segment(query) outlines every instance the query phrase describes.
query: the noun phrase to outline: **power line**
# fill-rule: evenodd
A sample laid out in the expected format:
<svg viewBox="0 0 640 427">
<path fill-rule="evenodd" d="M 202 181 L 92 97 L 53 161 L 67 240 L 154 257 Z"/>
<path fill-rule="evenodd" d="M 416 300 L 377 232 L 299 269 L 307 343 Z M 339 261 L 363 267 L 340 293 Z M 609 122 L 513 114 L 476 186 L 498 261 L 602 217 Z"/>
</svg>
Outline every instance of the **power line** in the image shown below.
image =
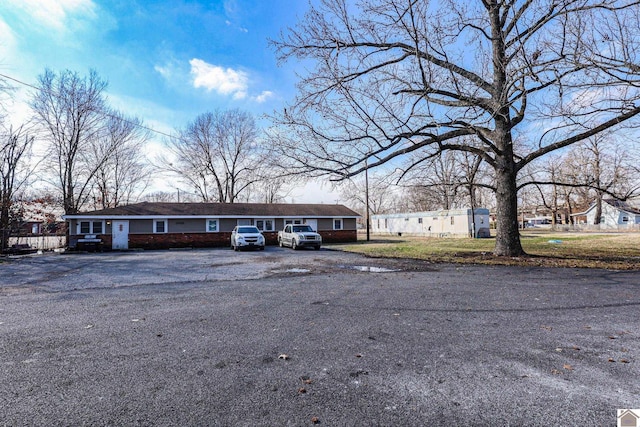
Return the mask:
<svg viewBox="0 0 640 427">
<path fill-rule="evenodd" d="M 172 135 L 166 133 L 147 126 L 145 125 L 128 120 L 125 118 L 116 116 L 115 114 L 109 112 L 101 111 L 101 114 L 107 117 L 113 118 L 140 128 L 157 134 L 171 138 L 177 138 L 182 140 L 182 138 Z M 39 91 L 43 91 L 44 89 L 38 87 L 34 85 L 20 80 L 2 73 L 0 73 L 0 77 L 7 79 L 22 85 Z M 44 90 L 49 94 L 57 98 L 60 98 L 60 95 L 51 91 Z"/>
</svg>

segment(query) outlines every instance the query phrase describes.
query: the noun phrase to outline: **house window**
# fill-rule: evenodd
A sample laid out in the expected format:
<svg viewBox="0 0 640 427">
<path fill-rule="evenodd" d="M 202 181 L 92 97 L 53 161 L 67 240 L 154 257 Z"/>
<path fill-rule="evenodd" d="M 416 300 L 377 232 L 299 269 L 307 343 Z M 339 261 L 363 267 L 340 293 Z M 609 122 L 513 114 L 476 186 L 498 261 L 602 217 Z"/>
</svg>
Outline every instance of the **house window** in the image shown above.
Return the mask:
<svg viewBox="0 0 640 427">
<path fill-rule="evenodd" d="M 418 222 L 419 224 L 423 224 L 423 218 L 418 218 Z"/>
<path fill-rule="evenodd" d="M 451 225 L 454 225 L 454 218 L 452 215 L 451 220 Z"/>
<path fill-rule="evenodd" d="M 217 219 L 207 219 L 206 225 L 207 223 L 206 230 L 208 232 L 218 232 L 219 230 L 219 220 Z"/>
<path fill-rule="evenodd" d="M 81 221 L 80 224 L 79 234 L 84 234 L 82 235 L 91 234 L 103 234 L 103 221 Z"/>
<path fill-rule="evenodd" d="M 342 219 L 334 219 L 334 225 L 333 229 L 336 230 L 342 230 L 343 228 L 343 223 Z"/>
<path fill-rule="evenodd" d="M 385 218 L 384 221 L 384 226 L 386 230 L 388 227 L 388 219 Z"/>
<path fill-rule="evenodd" d="M 302 219 L 285 219 L 285 225 L 292 224 L 297 224 L 295 225 L 301 224 L 303 223 Z"/>
<path fill-rule="evenodd" d="M 237 225 L 240 226 L 248 226 L 253 225 L 251 219 L 238 219 L 237 221 Z"/>
<path fill-rule="evenodd" d="M 272 219 L 256 219 L 255 222 L 256 227 L 261 231 L 275 231 L 275 221 Z"/>
<path fill-rule="evenodd" d="M 623 216 L 622 219 L 623 222 L 628 222 L 629 220 L 630 219 L 626 216 Z"/>
<path fill-rule="evenodd" d="M 154 220 L 154 233 L 166 233 L 167 231 L 167 220 Z"/>
</svg>

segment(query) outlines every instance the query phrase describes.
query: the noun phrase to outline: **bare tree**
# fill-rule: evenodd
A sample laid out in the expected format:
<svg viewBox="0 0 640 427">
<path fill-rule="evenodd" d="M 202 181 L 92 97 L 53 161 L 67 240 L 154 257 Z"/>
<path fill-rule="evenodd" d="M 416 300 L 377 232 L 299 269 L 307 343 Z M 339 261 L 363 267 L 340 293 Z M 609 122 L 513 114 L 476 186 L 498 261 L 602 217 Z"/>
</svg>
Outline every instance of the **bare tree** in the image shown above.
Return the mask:
<svg viewBox="0 0 640 427">
<path fill-rule="evenodd" d="M 90 194 L 91 186 L 98 170 L 107 160 L 113 151 L 113 147 L 101 147 L 99 153 L 97 145 L 104 128 L 104 115 L 106 107 L 103 93 L 107 86 L 106 81 L 102 80 L 95 71 L 91 71 L 88 78 L 80 77 L 77 73 L 66 70 L 57 74 L 47 69 L 39 78 L 38 90 L 31 101 L 31 106 L 35 113 L 35 118 L 45 131 L 44 135 L 49 142 L 49 149 L 46 155 L 49 169 L 56 175 L 52 183 L 61 194 L 65 214 L 75 214 L 86 202 Z"/>
<path fill-rule="evenodd" d="M 161 191 L 158 191 L 145 194 L 144 200 L 150 202 L 174 202 L 178 201 L 177 198 L 177 194 L 172 192 Z"/>
<path fill-rule="evenodd" d="M 366 209 L 367 203 L 366 196 L 368 192 L 369 204 L 369 211 L 371 215 L 391 213 L 392 209 L 396 205 L 398 196 L 401 189 L 393 185 L 393 178 L 379 173 L 371 173 L 369 176 L 369 189 L 365 188 L 367 184 L 364 177 L 359 177 L 348 180 L 341 185 L 340 192 L 342 199 L 347 201 L 347 204 L 355 210 L 362 213 L 363 218 L 366 220 Z"/>
<path fill-rule="evenodd" d="M 251 186 L 247 188 L 248 200 L 263 203 L 285 203 L 286 197 L 293 192 L 292 179 L 279 175 L 276 169 L 271 168 L 268 164 L 260 165 L 260 171 L 254 171 L 254 173 L 258 173 L 259 177 Z"/>
<path fill-rule="evenodd" d="M 595 216 L 595 224 L 599 224 L 602 214 L 602 202 L 606 195 L 618 199 L 625 200 L 638 194 L 640 187 L 632 178 L 632 166 L 626 163 L 627 157 L 626 152 L 628 147 L 621 147 L 609 140 L 602 134 L 589 139 L 578 146 L 570 153 L 573 166 L 574 181 L 591 190 L 592 198 L 595 202 L 596 207 Z"/>
<path fill-rule="evenodd" d="M 410 198 L 419 210 L 427 211 L 432 210 L 443 209 L 448 210 L 457 206 L 461 198 L 460 190 L 461 174 L 457 160 L 457 153 L 453 152 L 444 152 L 439 155 L 429 158 L 418 167 L 414 168 L 413 173 L 405 180 L 409 182 L 408 190 Z"/>
<path fill-rule="evenodd" d="M 207 202 L 214 201 L 226 203 L 235 203 L 250 186 L 259 180 L 259 175 L 254 172 L 260 168 L 262 152 L 257 145 L 257 129 L 254 119 L 249 113 L 238 110 L 222 111 L 205 113 L 200 115 L 184 129 L 178 131 L 176 136 L 169 140 L 170 157 L 164 157 L 160 162 L 161 168 L 175 174 L 185 181 L 199 196 L 201 200 Z"/>
<path fill-rule="evenodd" d="M 151 171 L 148 163 L 143 153 L 143 147 L 149 136 L 148 132 L 142 125 L 141 121 L 137 118 L 126 117 L 120 113 L 113 111 L 106 118 L 106 125 L 102 135 L 96 139 L 93 152 L 95 156 L 94 161 L 97 165 L 92 190 L 95 208 L 109 208 L 129 203 L 137 198 L 146 188 L 150 179 Z"/>
<path fill-rule="evenodd" d="M 0 134 L 0 252 L 6 249 L 8 245 L 8 240 L 10 235 L 15 197 L 17 193 L 23 186 L 26 182 L 31 172 L 31 166 L 29 161 L 34 138 L 26 132 L 23 126 L 16 129 L 10 128 Z"/>
<path fill-rule="evenodd" d="M 291 173 L 332 175 L 334 179 L 344 179 L 362 173 L 368 167 L 393 165 L 408 154 L 417 155 L 417 161 L 447 150 L 467 152 L 479 157 L 493 169 L 497 214 L 496 256 L 518 256 L 524 254 L 519 237 L 517 196 L 519 172 L 528 164 L 552 152 L 627 123 L 640 112 L 639 0 L 510 0 L 447 0 L 436 2 L 409 0 L 365 0 L 355 3 L 342 0 L 320 0 L 299 24 L 274 44 L 280 60 L 311 60 L 316 64 L 301 79 L 296 100 L 274 119 L 280 134 L 278 148 L 291 161 L 288 168 Z"/>
<path fill-rule="evenodd" d="M 482 167 L 484 159 L 467 152 L 443 151 L 434 156 L 419 160 L 412 157 L 408 163 L 412 166 L 403 172 L 397 181 L 405 183 L 407 196 L 414 206 L 414 210 L 430 210 L 459 208 L 467 206 L 478 207 L 478 200 L 481 188 L 490 186 L 487 173 Z"/>
<path fill-rule="evenodd" d="M 596 206 L 595 224 L 599 223 L 602 211 L 602 200 L 607 197 L 624 200 L 637 196 L 640 189 L 640 183 L 635 177 L 634 169 L 635 159 L 627 154 L 634 149 L 627 144 L 611 139 L 611 135 L 601 133 L 582 142 L 560 156 L 550 157 L 545 164 L 535 173 L 529 175 L 526 185 L 533 185 L 539 193 L 541 204 L 552 213 L 552 224 L 555 225 L 559 213 L 563 211 L 566 219 L 571 220 L 570 216 L 576 205 L 584 209 L 594 201 Z"/>
</svg>

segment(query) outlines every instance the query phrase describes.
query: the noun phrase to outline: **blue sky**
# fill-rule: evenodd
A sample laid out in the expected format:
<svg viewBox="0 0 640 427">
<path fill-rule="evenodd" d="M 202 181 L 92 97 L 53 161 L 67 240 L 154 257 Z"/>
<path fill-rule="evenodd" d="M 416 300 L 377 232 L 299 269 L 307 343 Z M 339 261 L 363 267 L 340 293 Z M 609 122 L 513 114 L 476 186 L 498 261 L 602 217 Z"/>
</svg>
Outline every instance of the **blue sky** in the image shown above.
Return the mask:
<svg viewBox="0 0 640 427">
<path fill-rule="evenodd" d="M 109 82 L 108 95 L 114 105 L 130 114 L 142 115 L 143 119 L 166 121 L 165 125 L 181 125 L 199 113 L 217 108 L 242 108 L 257 114 L 271 111 L 293 96 L 295 63 L 278 68 L 273 50 L 267 44 L 267 38 L 277 38 L 280 31 L 303 15 L 307 7 L 307 2 L 278 0 L 267 1 L 251 0 L 205 1 L 172 0 L 3 0 L 0 4 L 0 72 L 32 84 L 47 66 L 55 71 L 70 69 L 85 75 L 91 67 Z M 146 116 L 151 108 L 158 109 L 157 117 Z"/>
<path fill-rule="evenodd" d="M 47 67 L 55 71 L 67 69 L 86 75 L 92 68 L 109 83 L 107 94 L 111 105 L 126 114 L 138 116 L 150 127 L 165 132 L 181 127 L 201 113 L 218 109 L 240 108 L 259 116 L 280 108 L 295 95 L 295 62 L 278 66 L 273 49 L 268 46 L 268 38 L 278 38 L 280 33 L 303 16 L 308 7 L 306 0 L 55 0 L 1 0 L 0 5 L 0 73 L 33 85 Z M 25 89 L 18 92 L 11 110 L 15 121 L 29 114 L 24 102 L 28 95 Z"/>
</svg>

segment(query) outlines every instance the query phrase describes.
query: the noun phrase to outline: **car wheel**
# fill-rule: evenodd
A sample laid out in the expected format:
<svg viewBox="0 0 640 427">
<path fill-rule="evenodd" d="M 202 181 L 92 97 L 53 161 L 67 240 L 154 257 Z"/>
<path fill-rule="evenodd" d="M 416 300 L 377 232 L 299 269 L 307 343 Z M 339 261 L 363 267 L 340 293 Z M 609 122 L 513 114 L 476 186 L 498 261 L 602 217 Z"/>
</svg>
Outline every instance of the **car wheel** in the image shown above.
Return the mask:
<svg viewBox="0 0 640 427">
<path fill-rule="evenodd" d="M 320 248 L 320 246 L 315 246 L 314 248 L 315 250 L 319 250 Z"/>
<path fill-rule="evenodd" d="M 297 243 L 295 239 L 292 239 L 292 241 L 291 246 L 293 250 L 297 250 L 298 248 L 298 247 Z"/>
<path fill-rule="evenodd" d="M 279 239 L 279 247 L 282 247 L 280 248 L 284 247 L 284 245 L 282 239 Z"/>
<path fill-rule="evenodd" d="M 260 249 L 261 250 L 265 250 L 265 246 L 260 246 L 259 250 Z"/>
</svg>

